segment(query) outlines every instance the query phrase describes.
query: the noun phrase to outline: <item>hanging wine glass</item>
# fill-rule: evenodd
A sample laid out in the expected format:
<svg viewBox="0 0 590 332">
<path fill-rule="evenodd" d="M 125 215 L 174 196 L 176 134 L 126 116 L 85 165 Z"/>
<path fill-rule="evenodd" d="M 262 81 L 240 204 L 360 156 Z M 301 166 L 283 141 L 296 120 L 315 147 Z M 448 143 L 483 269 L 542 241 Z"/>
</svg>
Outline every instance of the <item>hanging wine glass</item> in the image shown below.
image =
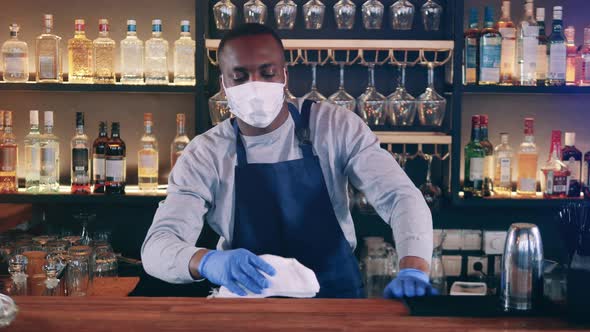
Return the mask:
<svg viewBox="0 0 590 332">
<path fill-rule="evenodd" d="M 220 0 L 214 5 L 213 10 L 215 23 L 218 30 L 229 30 L 233 29 L 235 21 L 237 14 L 237 9 L 235 5 L 229 0 Z"/>
<path fill-rule="evenodd" d="M 443 8 L 438 4 L 432 0 L 428 0 L 421 8 L 422 17 L 425 31 L 439 31 L 440 24 Z"/>
<path fill-rule="evenodd" d="M 405 87 L 406 75 L 406 64 L 402 64 L 398 66 L 399 73 L 399 84 L 395 91 L 388 97 L 386 114 L 391 125 L 398 126 L 412 126 L 415 120 L 417 104 L 415 99 L 412 95 L 408 93 Z"/>
<path fill-rule="evenodd" d="M 428 86 L 423 94 L 418 98 L 418 114 L 420 125 L 425 126 L 429 126 L 440 127 L 444 118 L 446 110 L 446 99 L 437 93 L 434 86 L 434 63 L 428 63 Z"/>
<path fill-rule="evenodd" d="M 280 0 L 275 6 L 274 10 L 276 21 L 277 28 L 283 30 L 293 30 L 296 20 L 297 12 L 297 5 L 294 1 L 290 0 Z"/>
<path fill-rule="evenodd" d="M 362 6 L 363 22 L 365 29 L 370 30 L 377 30 L 382 28 L 382 24 L 384 15 L 384 5 L 378 0 L 367 0 Z"/>
<path fill-rule="evenodd" d="M 328 98 L 331 103 L 345 108 L 353 112 L 355 111 L 356 107 L 356 102 L 355 98 L 350 95 L 350 94 L 346 92 L 344 85 L 344 64 L 340 64 L 340 84 L 337 92 L 332 95 Z"/>
<path fill-rule="evenodd" d="M 374 64 L 370 64 L 368 67 L 369 77 L 369 82 L 366 90 L 358 99 L 357 103 L 359 116 L 369 125 L 383 125 L 385 122 L 384 110 L 385 106 L 386 98 L 376 90 L 375 86 L 374 69 Z"/>
<path fill-rule="evenodd" d="M 333 6 L 335 19 L 336 20 L 337 28 L 343 30 L 348 30 L 353 29 L 355 21 L 356 15 L 356 4 L 350 0 L 340 0 Z"/>
<path fill-rule="evenodd" d="M 285 101 L 296 106 L 298 106 L 298 101 L 297 97 L 293 95 L 291 91 L 289 90 L 288 86 L 285 86 Z"/>
<path fill-rule="evenodd" d="M 316 30 L 322 29 L 325 13 L 325 5 L 319 0 L 310 0 L 303 6 L 303 10 L 305 23 L 305 29 Z"/>
<path fill-rule="evenodd" d="M 414 5 L 410 1 L 406 0 L 397 0 L 390 8 L 391 17 L 392 23 L 392 28 L 395 30 L 411 30 L 412 28 L 415 10 Z"/>
<path fill-rule="evenodd" d="M 265 4 L 260 0 L 250 0 L 243 5 L 244 12 L 244 18 L 246 23 L 252 23 L 265 24 L 267 15 L 267 8 Z"/>
<path fill-rule="evenodd" d="M 226 95 L 223 88 L 221 88 L 220 91 L 210 98 L 208 102 L 209 109 L 212 125 L 215 126 L 225 120 L 229 118 L 231 114 Z"/>
<path fill-rule="evenodd" d="M 311 63 L 312 73 L 312 84 L 311 91 L 309 92 L 303 97 L 304 99 L 319 102 L 326 101 L 326 97 L 324 96 L 318 91 L 317 86 L 317 64 L 313 63 L 312 65 Z"/>
<path fill-rule="evenodd" d="M 442 195 L 442 192 L 440 188 L 432 183 L 431 178 L 431 169 L 433 156 L 426 154 L 425 157 L 428 163 L 426 182 L 420 186 L 419 190 L 420 190 L 427 204 L 432 212 L 438 212 L 440 208 L 440 199 Z"/>
</svg>

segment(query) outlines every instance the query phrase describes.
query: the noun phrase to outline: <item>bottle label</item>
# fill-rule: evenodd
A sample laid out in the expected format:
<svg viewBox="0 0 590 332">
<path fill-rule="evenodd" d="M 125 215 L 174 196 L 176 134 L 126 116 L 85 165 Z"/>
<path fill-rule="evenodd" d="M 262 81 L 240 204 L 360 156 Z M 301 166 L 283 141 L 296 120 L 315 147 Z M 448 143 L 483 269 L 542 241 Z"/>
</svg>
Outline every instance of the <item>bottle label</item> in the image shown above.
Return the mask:
<svg viewBox="0 0 590 332">
<path fill-rule="evenodd" d="M 522 41 L 523 45 L 523 73 L 521 73 L 521 78 L 526 80 L 534 78 L 536 79 L 537 63 L 537 51 L 539 31 L 539 27 L 530 25 L 523 27 L 523 34 L 524 36 Z"/>
<path fill-rule="evenodd" d="M 123 156 L 119 159 L 106 158 L 106 182 L 125 182 L 125 160 Z"/>
<path fill-rule="evenodd" d="M 45 177 L 54 176 L 57 169 L 58 158 L 57 155 L 57 150 L 53 147 L 41 147 L 41 176 Z"/>
<path fill-rule="evenodd" d="M 548 48 L 547 45 L 541 44 L 540 43 L 537 47 L 537 79 L 540 80 L 545 80 L 547 77 L 548 67 L 547 52 Z"/>
<path fill-rule="evenodd" d="M 510 158 L 500 158 L 499 162 L 500 166 L 500 184 L 498 184 L 502 187 L 507 187 L 511 186 L 511 171 L 512 167 Z"/>
<path fill-rule="evenodd" d="M 39 55 L 39 78 L 42 79 L 57 79 L 57 74 L 55 71 L 56 66 L 55 65 L 55 58 L 52 56 L 45 56 L 41 55 L 40 57 Z"/>
<path fill-rule="evenodd" d="M 516 43 L 515 36 L 516 30 L 513 28 L 502 28 L 498 30 L 502 36 L 501 51 L 501 68 L 503 73 L 511 74 L 514 72 Z"/>
<path fill-rule="evenodd" d="M 72 168 L 75 173 L 79 173 L 86 174 L 89 169 L 89 156 L 88 149 L 84 148 L 74 148 L 72 151 Z"/>
<path fill-rule="evenodd" d="M 41 163 L 40 148 L 37 144 L 37 146 L 29 146 L 25 147 L 25 161 L 26 165 L 25 166 L 27 170 L 31 170 L 35 171 L 40 169 L 41 167 Z"/>
<path fill-rule="evenodd" d="M 519 181 L 519 188 L 521 191 L 528 192 L 535 192 L 536 190 L 536 179 L 526 178 L 521 178 Z"/>
<path fill-rule="evenodd" d="M 105 175 L 105 168 L 106 168 L 104 156 L 100 156 L 95 155 L 93 158 L 93 175 L 94 173 L 93 179 L 96 181 L 104 181 L 106 176 Z"/>
<path fill-rule="evenodd" d="M 469 180 L 472 181 L 479 181 L 483 180 L 484 170 L 484 158 L 471 158 L 470 161 Z"/>
<path fill-rule="evenodd" d="M 590 54 L 582 57 L 582 79 L 584 82 L 584 84 L 590 84 Z"/>
<path fill-rule="evenodd" d="M 574 159 L 576 158 L 572 157 L 570 159 L 566 161 L 566 164 L 570 172 L 571 180 L 578 181 L 580 181 L 581 163 L 582 162 Z"/>
<path fill-rule="evenodd" d="M 501 38 L 484 38 L 484 45 L 482 46 L 480 76 L 480 81 L 485 82 L 499 82 L 500 76 L 501 45 Z"/>
<path fill-rule="evenodd" d="M 551 195 L 566 195 L 569 189 L 569 184 L 570 178 L 566 172 L 554 171 L 549 171 L 546 175 L 546 194 Z"/>
<path fill-rule="evenodd" d="M 26 70 L 25 71 L 26 63 L 26 54 L 22 53 L 17 54 L 9 54 L 5 55 L 4 59 L 5 63 L 5 72 L 8 74 L 18 75 L 23 74 Z"/>
<path fill-rule="evenodd" d="M 156 169 L 157 170 L 158 163 L 157 159 L 157 155 L 152 153 L 141 153 L 140 151 L 139 158 L 139 168 L 142 169 L 147 169 L 152 170 Z"/>
<path fill-rule="evenodd" d="M 477 58 L 477 50 L 478 52 L 477 44 L 477 40 L 473 38 L 466 38 L 465 62 L 466 78 L 466 83 L 476 83 Z"/>
<path fill-rule="evenodd" d="M 0 150 L 0 171 L 5 172 L 15 172 L 17 165 L 17 146 L 9 146 L 7 147 L 2 147 Z"/>
<path fill-rule="evenodd" d="M 565 44 L 561 43 L 559 44 L 553 44 L 550 46 L 549 65 L 549 69 L 548 78 L 554 80 L 565 80 L 566 68 L 566 48 Z"/>
</svg>

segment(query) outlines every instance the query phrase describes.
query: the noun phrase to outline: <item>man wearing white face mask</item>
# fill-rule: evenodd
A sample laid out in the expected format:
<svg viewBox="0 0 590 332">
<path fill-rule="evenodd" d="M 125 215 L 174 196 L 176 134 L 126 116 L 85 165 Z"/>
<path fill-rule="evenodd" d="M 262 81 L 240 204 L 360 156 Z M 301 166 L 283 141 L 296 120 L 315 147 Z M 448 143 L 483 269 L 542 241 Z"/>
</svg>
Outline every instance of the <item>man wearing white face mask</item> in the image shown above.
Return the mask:
<svg viewBox="0 0 590 332">
<path fill-rule="evenodd" d="M 434 294 L 427 275 L 432 252 L 432 224 L 430 212 L 420 193 L 387 151 L 381 149 L 377 138 L 358 116 L 334 105 L 300 100 L 298 105 L 287 104 L 283 95 L 287 79 L 282 42 L 273 31 L 263 25 L 249 24 L 228 33 L 220 44 L 218 55 L 220 60 L 221 82 L 235 119 L 225 121 L 192 141 L 178 161 L 170 176 L 167 200 L 160 205 L 142 248 L 143 266 L 149 274 L 172 283 L 187 283 L 204 278 L 237 294 L 245 295 L 247 290 L 259 294 L 270 285 L 262 272 L 273 276 L 275 269 L 257 256 L 265 254 L 294 258 L 315 272 L 320 284 L 319 298 L 357 298 L 363 296 L 362 281 L 353 252 L 357 243 L 352 219 L 348 207 L 347 187 L 349 182 L 364 193 L 381 217 L 391 225 L 400 259 L 400 272 L 384 291 L 385 298 Z M 205 221 L 221 236 L 217 251 L 194 247 Z"/>
</svg>

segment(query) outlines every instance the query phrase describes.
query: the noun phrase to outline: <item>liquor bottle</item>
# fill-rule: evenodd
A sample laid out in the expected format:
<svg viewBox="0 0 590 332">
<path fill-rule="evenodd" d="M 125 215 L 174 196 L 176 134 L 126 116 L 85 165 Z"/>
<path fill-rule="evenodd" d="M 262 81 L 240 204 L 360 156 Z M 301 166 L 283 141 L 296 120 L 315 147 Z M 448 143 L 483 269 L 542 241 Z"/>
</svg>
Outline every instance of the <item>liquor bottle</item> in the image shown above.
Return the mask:
<svg viewBox="0 0 590 332">
<path fill-rule="evenodd" d="M 113 122 L 111 128 L 111 137 L 108 142 L 105 156 L 106 164 L 106 183 L 105 192 L 108 194 L 125 194 L 126 176 L 126 147 L 124 142 L 120 136 L 120 126 L 119 122 Z"/>
<path fill-rule="evenodd" d="M 36 81 L 40 83 L 58 83 L 62 82 L 62 55 L 60 45 L 62 38 L 52 33 L 54 23 L 52 14 L 46 14 L 44 17 L 44 32 L 36 38 Z"/>
<path fill-rule="evenodd" d="M 573 26 L 569 26 L 565 29 L 566 45 L 566 85 L 576 85 L 576 72 L 577 68 L 578 52 L 577 48 L 575 44 L 575 29 Z"/>
<path fill-rule="evenodd" d="M 566 48 L 565 37 L 563 31 L 562 10 L 562 6 L 555 6 L 553 9 L 553 25 L 552 32 L 549 38 L 549 70 L 547 80 L 547 86 L 561 86 L 566 84 Z"/>
<path fill-rule="evenodd" d="M 190 27 L 190 22 L 184 19 L 181 23 L 181 34 L 179 39 L 175 42 L 174 65 L 174 83 L 177 85 L 195 85 L 196 81 L 195 76 L 195 52 L 196 42 L 191 38 Z"/>
<path fill-rule="evenodd" d="M 566 164 L 561 161 L 561 131 L 552 131 L 551 145 L 549 158 L 542 168 L 543 179 L 542 183 L 543 189 L 543 194 L 544 198 L 566 198 L 569 190 L 568 186 L 571 174 Z"/>
<path fill-rule="evenodd" d="M 584 29 L 584 44 L 580 52 L 581 72 L 580 85 L 586 86 L 590 86 L 590 25 Z"/>
<path fill-rule="evenodd" d="M 18 162 L 18 148 L 15 137 L 13 133 L 13 115 L 12 111 L 4 111 L 4 130 L 3 134 L 0 138 L 0 193 L 16 193 L 18 190 L 17 168 Z"/>
<path fill-rule="evenodd" d="M 116 44 L 109 36 L 109 23 L 107 19 L 99 19 L 99 37 L 93 41 L 93 52 L 95 74 L 94 77 L 94 83 L 103 84 L 113 84 L 116 82 L 115 73 L 115 50 Z"/>
<path fill-rule="evenodd" d="M 162 24 L 161 20 L 157 19 L 152 21 L 152 38 L 146 41 L 145 50 L 145 74 L 146 84 L 155 85 L 166 85 L 169 83 L 168 74 L 168 51 L 169 49 L 168 42 L 162 38 Z"/>
<path fill-rule="evenodd" d="M 575 147 L 575 139 L 576 135 L 572 132 L 565 132 L 565 146 L 562 151 L 562 161 L 565 163 L 569 170 L 571 175 L 569 187 L 568 197 L 580 198 L 581 189 L 582 181 L 581 183 L 582 159 L 582 152 Z"/>
<path fill-rule="evenodd" d="M 533 0 L 525 0 L 525 13 L 523 18 L 519 23 L 517 29 L 517 59 L 518 85 L 525 86 L 535 86 L 537 82 L 536 74 L 537 70 L 537 53 L 539 32 L 539 28 L 533 16 Z"/>
<path fill-rule="evenodd" d="M 29 115 L 30 123 L 30 130 L 24 139 L 24 152 L 25 188 L 26 192 L 35 193 L 39 192 L 40 180 L 41 160 L 40 141 L 41 135 L 39 129 L 39 112 L 36 110 L 31 110 Z"/>
<path fill-rule="evenodd" d="M 93 45 L 91 40 L 86 37 L 85 32 L 85 21 L 82 19 L 75 19 L 75 36 L 68 41 L 68 56 L 69 72 L 68 81 L 71 83 L 77 83 L 88 84 L 93 83 L 93 76 L 94 72 L 93 67 Z"/>
<path fill-rule="evenodd" d="M 99 133 L 93 144 L 92 166 L 92 178 L 94 183 L 93 192 L 96 193 L 105 193 L 106 175 L 106 163 L 105 158 L 108 141 L 109 141 L 106 122 L 102 121 L 99 124 Z"/>
<path fill-rule="evenodd" d="M 41 157 L 40 186 L 40 192 L 45 193 L 59 192 L 59 175 L 60 170 L 59 163 L 60 159 L 59 138 L 53 133 L 54 121 L 52 111 L 44 111 L 44 133 L 42 134 L 40 143 Z"/>
<path fill-rule="evenodd" d="M 4 111 L 2 110 L 0 110 L 0 138 L 1 140 L 3 133 L 4 135 Z M 1 165 L 1 161 L 0 163 Z"/>
<path fill-rule="evenodd" d="M 549 55 L 548 38 L 546 34 L 545 19 L 545 8 L 537 8 L 536 12 L 537 20 L 539 28 L 539 33 L 537 51 L 537 86 L 545 86 L 548 72 L 548 59 Z"/>
<path fill-rule="evenodd" d="M 483 195 L 484 170 L 485 156 L 486 152 L 480 143 L 480 119 L 479 115 L 472 116 L 472 128 L 471 141 L 465 146 L 465 164 L 464 185 L 463 190 L 466 198 L 473 197 L 482 197 Z"/>
<path fill-rule="evenodd" d="M 494 85 L 500 83 L 500 73 L 501 55 L 502 37 L 498 31 L 494 26 L 494 17 L 493 8 L 489 6 L 485 8 L 485 14 L 484 27 L 480 34 L 480 64 L 479 85 Z"/>
<path fill-rule="evenodd" d="M 158 153 L 158 143 L 153 131 L 153 117 L 151 113 L 144 113 L 144 134 L 141 139 L 140 144 L 140 149 L 138 153 L 138 183 L 140 191 L 146 193 L 156 193 L 158 185 L 159 156 Z"/>
<path fill-rule="evenodd" d="M 535 142 L 534 141 L 534 118 L 525 118 L 524 123 L 524 141 L 521 143 L 518 154 L 518 170 L 517 193 L 519 196 L 528 197 L 536 197 L 537 179 L 537 172 L 538 154 Z"/>
<path fill-rule="evenodd" d="M 464 85 L 477 84 L 477 73 L 479 65 L 479 32 L 478 13 L 476 8 L 471 8 L 468 30 L 464 34 L 465 43 L 464 58 Z"/>
<path fill-rule="evenodd" d="M 190 140 L 186 134 L 185 127 L 185 114 L 180 113 L 176 115 L 177 132 L 175 137 L 171 145 L 171 167 L 173 168 L 177 161 L 180 156 L 186 147 L 190 142 Z"/>
<path fill-rule="evenodd" d="M 10 39 L 5 42 L 2 47 L 3 73 L 4 80 L 7 82 L 27 82 L 29 77 L 28 48 L 27 43 L 18 39 L 18 35 L 20 28 L 18 24 L 10 24 Z"/>
<path fill-rule="evenodd" d="M 80 112 L 76 112 L 76 132 L 71 141 L 72 158 L 71 161 L 71 194 L 90 194 L 91 191 L 90 186 L 90 158 L 88 137 L 84 132 L 84 113 Z"/>
<path fill-rule="evenodd" d="M 484 165 L 484 172 L 483 197 L 490 197 L 493 190 L 494 164 L 494 148 L 488 137 L 488 115 L 480 115 L 480 144 L 483 148 L 485 152 Z"/>
<path fill-rule="evenodd" d="M 509 197 L 512 191 L 512 180 L 513 158 L 513 150 L 509 143 L 509 135 L 506 133 L 500 133 L 501 143 L 494 150 L 495 169 L 494 176 L 494 192 L 496 196 Z"/>
<path fill-rule="evenodd" d="M 127 20 L 127 37 L 121 41 L 121 84 L 144 84 L 144 46 L 143 41 L 138 38 L 137 35 L 136 20 Z"/>
<path fill-rule="evenodd" d="M 516 41 L 516 31 L 515 26 L 511 18 L 510 9 L 511 2 L 506 0 L 502 2 L 502 15 L 495 27 L 502 36 L 501 51 L 500 85 L 512 85 L 514 77 L 515 71 Z"/>
</svg>

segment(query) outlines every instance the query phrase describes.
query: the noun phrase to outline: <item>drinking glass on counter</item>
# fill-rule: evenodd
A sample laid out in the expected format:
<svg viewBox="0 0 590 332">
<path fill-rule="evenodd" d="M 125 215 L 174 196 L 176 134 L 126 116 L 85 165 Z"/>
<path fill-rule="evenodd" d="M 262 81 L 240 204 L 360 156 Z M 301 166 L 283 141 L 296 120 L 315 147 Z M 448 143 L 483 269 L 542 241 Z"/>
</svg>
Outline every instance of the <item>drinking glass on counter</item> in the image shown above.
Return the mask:
<svg viewBox="0 0 590 332">
<path fill-rule="evenodd" d="M 0 293 L 0 328 L 9 326 L 16 316 L 18 311 L 15 303 L 13 299 L 6 295 Z"/>
<path fill-rule="evenodd" d="M 27 270 L 28 260 L 26 256 L 17 254 L 9 259 L 8 271 L 11 276 L 12 284 L 10 294 L 17 296 L 25 296 L 28 294 L 27 289 Z"/>
<path fill-rule="evenodd" d="M 367 255 L 364 259 L 364 269 L 366 293 L 368 298 L 382 298 L 384 290 L 394 276 L 394 269 L 392 262 L 396 259 L 393 248 L 384 242 L 378 240 L 367 243 Z"/>
<path fill-rule="evenodd" d="M 362 10 L 363 24 L 365 29 L 370 30 L 378 30 L 382 28 L 382 24 L 384 15 L 384 5 L 378 0 L 367 0 L 362 6 Z"/>
<path fill-rule="evenodd" d="M 358 115 L 364 120 L 367 125 L 384 125 L 386 119 L 384 110 L 386 99 L 383 95 L 379 93 L 375 87 L 374 64 L 370 64 L 368 67 L 369 77 L 368 85 L 364 93 L 358 97 L 357 106 L 358 104 Z"/>
<path fill-rule="evenodd" d="M 353 29 L 355 21 L 356 15 L 356 5 L 353 1 L 349 0 L 340 0 L 333 6 L 335 21 L 336 19 L 337 28 L 341 30 L 348 30 Z"/>
<path fill-rule="evenodd" d="M 324 20 L 325 12 L 325 5 L 319 0 L 311 0 L 304 4 L 303 8 L 303 12 L 305 24 L 305 28 L 311 30 L 317 30 L 322 29 Z"/>
<path fill-rule="evenodd" d="M 432 0 L 428 0 L 421 8 L 422 17 L 425 31 L 437 31 L 439 30 L 441 18 L 443 10 L 442 6 L 441 6 Z"/>
<path fill-rule="evenodd" d="M 418 99 L 418 114 L 420 125 L 425 126 L 429 126 L 440 127 L 444 119 L 446 108 L 446 99 L 437 93 L 434 86 L 434 64 L 428 62 L 428 86 L 425 91 Z"/>
<path fill-rule="evenodd" d="M 230 107 L 229 109 L 228 101 L 223 88 L 221 88 L 215 95 L 210 98 L 208 102 L 209 110 L 210 115 L 213 126 L 215 126 L 223 121 L 227 119 L 231 116 Z"/>
<path fill-rule="evenodd" d="M 445 295 L 447 289 L 446 282 L 446 278 L 442 259 L 442 255 L 443 245 L 446 238 L 446 232 L 443 230 L 438 238 L 435 238 L 435 242 L 433 250 L 432 263 L 431 261 L 430 279 L 432 287 L 438 291 L 440 295 Z"/>
<path fill-rule="evenodd" d="M 397 0 L 394 4 L 390 6 L 390 10 L 392 26 L 393 30 L 411 30 L 413 23 L 415 10 L 414 6 L 410 1 L 406 0 Z"/>
<path fill-rule="evenodd" d="M 214 19 L 218 30 L 231 30 L 235 25 L 235 19 L 237 15 L 237 9 L 235 5 L 229 0 L 220 0 L 214 5 L 213 9 Z"/>
<path fill-rule="evenodd" d="M 337 92 L 330 96 L 328 99 L 331 103 L 345 108 L 350 111 L 354 112 L 356 108 L 356 102 L 355 98 L 348 93 L 345 89 L 344 82 L 344 64 L 340 64 L 340 84 Z"/>
<path fill-rule="evenodd" d="M 395 126 L 412 126 L 415 120 L 417 104 L 415 99 L 412 95 L 408 93 L 405 87 L 406 77 L 406 65 L 403 64 L 398 67 L 400 72 L 399 77 L 399 84 L 395 91 L 388 97 L 386 108 L 388 122 Z"/>
<path fill-rule="evenodd" d="M 326 97 L 321 94 L 317 88 L 317 64 L 313 63 L 312 65 L 311 63 L 312 73 L 312 84 L 310 92 L 307 93 L 303 98 L 305 99 L 314 101 L 319 102 L 326 101 Z"/>
<path fill-rule="evenodd" d="M 70 256 L 70 260 L 66 272 L 66 276 L 67 292 L 68 296 L 83 296 L 87 295 L 90 282 L 91 262 L 92 248 L 88 246 L 83 245 L 79 246 L 74 246 L 68 249 L 68 253 Z"/>
<path fill-rule="evenodd" d="M 118 264 L 116 255 L 112 249 L 110 245 L 102 245 L 94 248 L 94 259 L 93 276 L 94 278 L 101 277 L 116 277 L 118 274 Z"/>
<path fill-rule="evenodd" d="M 267 8 L 265 4 L 260 0 L 250 0 L 244 4 L 243 8 L 245 23 L 254 23 L 265 24 L 267 16 Z"/>
<path fill-rule="evenodd" d="M 274 10 L 277 28 L 281 30 L 292 30 L 295 24 L 297 15 L 297 4 L 292 0 L 281 0 L 275 5 Z"/>
</svg>

